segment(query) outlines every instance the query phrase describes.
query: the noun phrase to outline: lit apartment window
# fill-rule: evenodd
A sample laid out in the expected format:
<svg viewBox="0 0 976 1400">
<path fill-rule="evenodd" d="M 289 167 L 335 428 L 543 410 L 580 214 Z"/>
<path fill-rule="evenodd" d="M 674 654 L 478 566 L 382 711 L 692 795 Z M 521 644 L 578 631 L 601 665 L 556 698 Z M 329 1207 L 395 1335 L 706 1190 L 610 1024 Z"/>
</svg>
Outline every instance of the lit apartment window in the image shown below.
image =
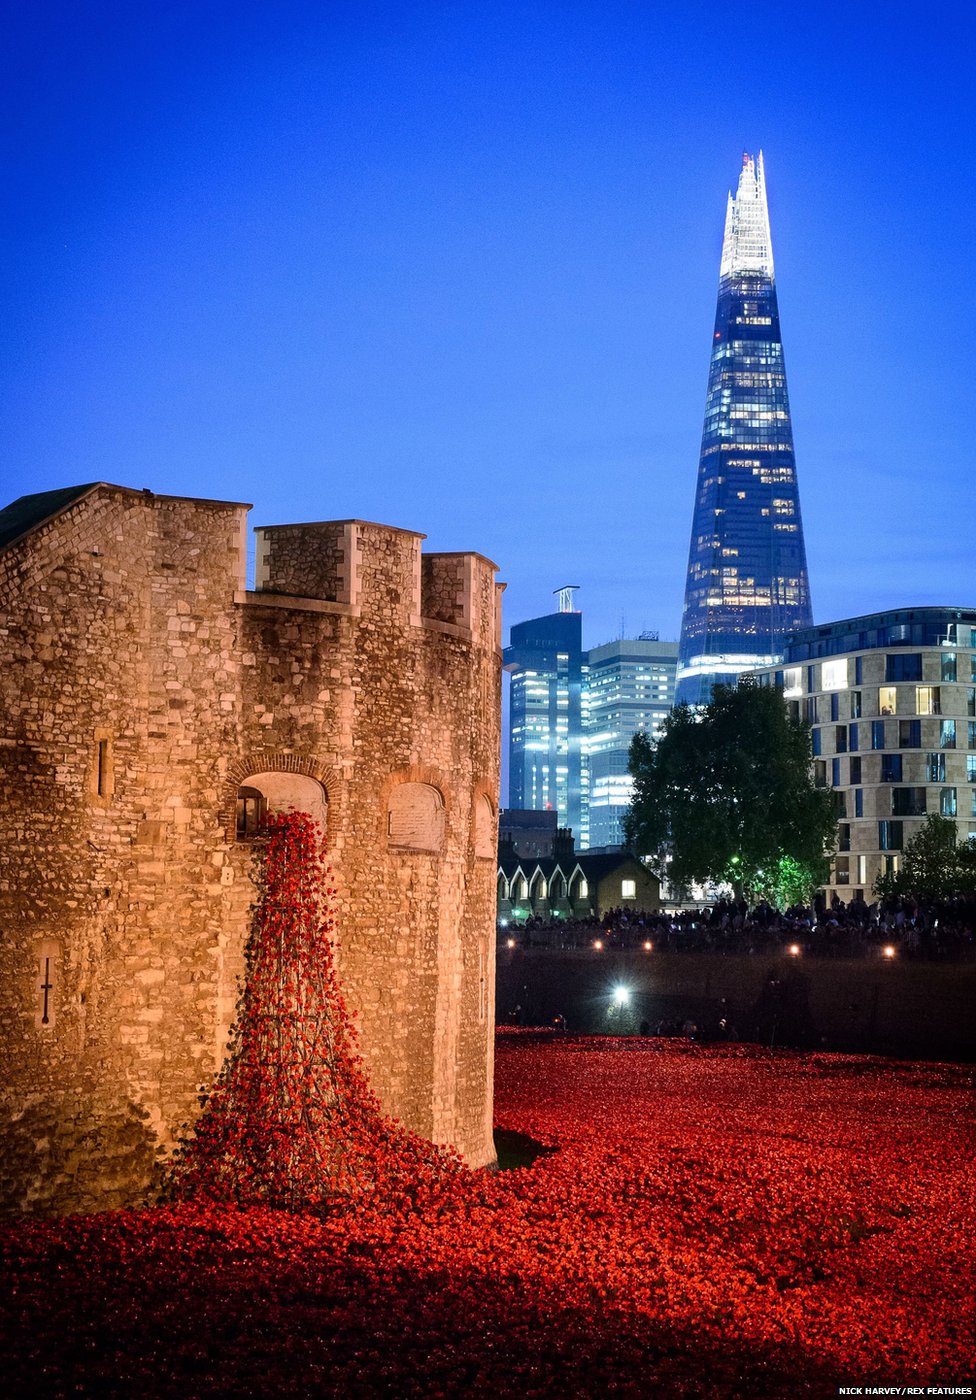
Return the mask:
<svg viewBox="0 0 976 1400">
<path fill-rule="evenodd" d="M 835 883 L 838 885 L 849 885 L 849 857 L 845 856 L 838 856 L 835 860 Z"/>
<path fill-rule="evenodd" d="M 938 715 L 941 711 L 941 691 L 939 686 L 917 686 L 916 691 L 916 712 L 920 715 Z"/>
<path fill-rule="evenodd" d="M 867 864 L 865 855 L 859 855 L 856 857 L 857 879 L 858 885 L 862 886 L 866 885 Z"/>
<path fill-rule="evenodd" d="M 621 899 L 632 899 L 636 898 L 636 880 L 632 879 L 621 879 Z"/>
<path fill-rule="evenodd" d="M 879 688 L 879 710 L 882 715 L 894 715 L 896 712 L 896 690 L 894 686 L 886 686 Z"/>
<path fill-rule="evenodd" d="M 847 684 L 847 658 L 834 660 L 824 661 L 822 665 L 822 688 L 827 691 L 839 690 L 845 688 Z"/>
</svg>

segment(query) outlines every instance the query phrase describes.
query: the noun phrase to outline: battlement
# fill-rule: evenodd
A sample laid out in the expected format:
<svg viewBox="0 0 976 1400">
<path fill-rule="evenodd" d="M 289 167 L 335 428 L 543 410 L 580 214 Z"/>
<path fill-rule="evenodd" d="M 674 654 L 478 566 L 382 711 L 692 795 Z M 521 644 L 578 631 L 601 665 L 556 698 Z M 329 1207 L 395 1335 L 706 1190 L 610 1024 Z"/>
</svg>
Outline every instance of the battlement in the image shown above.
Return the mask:
<svg viewBox="0 0 976 1400">
<path fill-rule="evenodd" d="M 263 594 L 343 605 L 358 615 L 385 613 L 390 621 L 406 626 L 437 622 L 471 635 L 484 645 L 501 646 L 500 611 L 494 577 L 497 566 L 480 554 L 466 552 L 421 554 L 422 534 L 361 519 L 256 527 L 255 587 L 247 601 L 260 604 Z"/>
</svg>

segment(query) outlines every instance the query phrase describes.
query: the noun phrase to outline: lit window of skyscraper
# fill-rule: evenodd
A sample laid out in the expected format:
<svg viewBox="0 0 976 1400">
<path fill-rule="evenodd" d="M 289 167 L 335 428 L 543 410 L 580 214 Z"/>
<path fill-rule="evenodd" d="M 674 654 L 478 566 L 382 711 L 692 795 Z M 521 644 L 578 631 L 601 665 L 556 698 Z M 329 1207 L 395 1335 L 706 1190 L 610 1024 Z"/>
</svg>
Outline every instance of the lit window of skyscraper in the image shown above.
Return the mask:
<svg viewBox="0 0 976 1400">
<path fill-rule="evenodd" d="M 786 634 L 812 624 L 812 617 L 774 273 L 762 154 L 755 160 L 746 154 L 735 197 L 729 194 L 679 652 L 676 702 L 707 703 L 714 683 L 733 680 L 740 671 L 772 663 L 781 655 Z"/>
</svg>

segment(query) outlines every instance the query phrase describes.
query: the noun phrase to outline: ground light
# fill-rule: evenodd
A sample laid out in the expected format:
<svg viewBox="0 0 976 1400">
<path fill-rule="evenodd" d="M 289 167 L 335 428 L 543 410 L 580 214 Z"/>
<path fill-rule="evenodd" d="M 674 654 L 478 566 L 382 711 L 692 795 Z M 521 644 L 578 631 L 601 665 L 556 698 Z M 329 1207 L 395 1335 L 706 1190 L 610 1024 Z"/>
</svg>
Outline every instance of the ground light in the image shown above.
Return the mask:
<svg viewBox="0 0 976 1400">
<path fill-rule="evenodd" d="M 613 989 L 612 996 L 614 1004 L 619 1007 L 629 1004 L 631 994 L 629 988 L 619 985 Z"/>
<path fill-rule="evenodd" d="M 882 956 L 886 959 L 893 959 L 896 955 L 896 950 L 894 946 L 890 945 L 885 945 L 882 950 Z"/>
<path fill-rule="evenodd" d="M 506 946 L 510 949 L 514 949 L 516 946 L 516 939 L 509 937 L 506 942 Z"/>
<path fill-rule="evenodd" d="M 788 951 L 790 955 L 796 957 L 800 956 L 801 950 L 800 946 L 796 943 L 789 945 Z"/>
<path fill-rule="evenodd" d="M 603 941 L 599 939 L 594 940 L 592 945 L 595 950 L 600 951 L 603 949 Z"/>
<path fill-rule="evenodd" d="M 653 943 L 649 940 L 645 940 L 643 944 L 644 950 L 649 952 L 653 950 Z"/>
</svg>

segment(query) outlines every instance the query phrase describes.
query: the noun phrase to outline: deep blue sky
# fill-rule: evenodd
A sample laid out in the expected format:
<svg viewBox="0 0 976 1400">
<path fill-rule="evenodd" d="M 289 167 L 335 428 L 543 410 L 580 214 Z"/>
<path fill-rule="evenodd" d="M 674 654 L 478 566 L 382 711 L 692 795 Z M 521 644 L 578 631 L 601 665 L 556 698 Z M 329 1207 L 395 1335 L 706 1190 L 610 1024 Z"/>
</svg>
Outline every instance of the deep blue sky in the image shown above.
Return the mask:
<svg viewBox="0 0 976 1400">
<path fill-rule="evenodd" d="M 6 1 L 0 70 L 0 456 L 3 498 L 97 478 L 172 493 L 253 501 L 252 524 L 360 516 L 427 532 L 429 549 L 479 549 L 501 565 L 508 623 L 550 610 L 554 587 L 577 582 L 587 645 L 650 627 L 678 636 L 726 194 L 745 150 L 764 148 L 806 539 L 817 620 L 911 602 L 976 603 L 973 516 L 973 6 L 944 4 L 924 16 L 916 4 L 392 4 Z"/>
</svg>

